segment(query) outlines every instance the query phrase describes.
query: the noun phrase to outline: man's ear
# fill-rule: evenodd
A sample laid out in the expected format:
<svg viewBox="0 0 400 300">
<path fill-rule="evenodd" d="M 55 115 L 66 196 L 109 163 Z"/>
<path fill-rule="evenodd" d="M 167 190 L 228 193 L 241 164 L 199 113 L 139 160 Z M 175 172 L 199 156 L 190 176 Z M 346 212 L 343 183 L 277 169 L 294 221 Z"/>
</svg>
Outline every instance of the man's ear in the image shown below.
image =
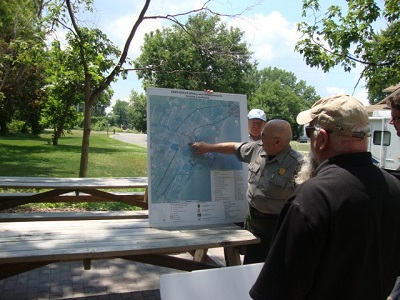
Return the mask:
<svg viewBox="0 0 400 300">
<path fill-rule="evenodd" d="M 318 133 L 317 138 L 318 146 L 319 150 L 323 150 L 327 148 L 329 144 L 329 134 L 325 129 L 321 128 Z"/>
</svg>

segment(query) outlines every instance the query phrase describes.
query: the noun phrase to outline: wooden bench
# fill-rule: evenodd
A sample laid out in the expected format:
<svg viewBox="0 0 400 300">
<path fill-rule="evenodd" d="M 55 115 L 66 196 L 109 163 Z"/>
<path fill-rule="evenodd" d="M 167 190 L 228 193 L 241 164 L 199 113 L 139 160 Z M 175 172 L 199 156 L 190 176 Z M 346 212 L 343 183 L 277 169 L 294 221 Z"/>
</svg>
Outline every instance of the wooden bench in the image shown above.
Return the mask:
<svg viewBox="0 0 400 300">
<path fill-rule="evenodd" d="M 118 202 L 146 209 L 148 208 L 147 189 L 147 177 L 98 178 L 63 178 L 41 177 L 6 177 L 2 176 L 0 179 L 0 189 L 7 190 L 0 194 L 0 210 L 3 210 L 30 203 L 79 202 Z M 117 191 L 122 189 L 128 190 L 137 189 L 144 191 L 123 192 Z M 21 190 L 21 192 L 8 192 L 7 189 L 16 190 Z M 24 192 L 27 190 L 35 190 L 38 192 Z"/>
<path fill-rule="evenodd" d="M 15 203 L 19 201 L 28 201 L 31 196 L 32 200 L 28 203 L 70 203 L 93 202 L 114 202 L 116 201 L 146 209 L 148 208 L 146 192 L 117 192 L 113 191 L 111 195 L 115 195 L 115 198 L 106 198 L 95 195 L 91 195 L 86 193 L 78 192 L 71 192 L 59 195 L 48 195 L 39 199 L 39 200 L 33 198 L 37 195 L 37 193 L 31 192 L 4 193 L 0 193 L 0 210 L 3 209 L 8 208 L 6 203 Z"/>
<path fill-rule="evenodd" d="M 259 239 L 249 232 L 233 224 L 217 225 L 205 227 L 158 229 L 149 226 L 148 219 L 136 218 L 129 219 L 63 220 L 40 221 L 28 222 L 0 222 L 0 280 L 30 270 L 55 262 L 66 261 L 83 261 L 84 269 L 90 269 L 90 263 L 92 259 L 102 259 L 119 258 L 188 271 L 222 267 L 216 263 L 210 262 L 207 252 L 209 248 L 224 248 L 226 266 L 237 265 L 241 264 L 239 252 L 240 247 L 250 244 L 259 243 Z M 193 259 L 189 259 L 173 256 L 174 254 L 187 252 L 193 254 Z"/>
<path fill-rule="evenodd" d="M 54 221 L 77 220 L 93 220 L 126 219 L 148 219 L 148 210 L 139 210 L 137 211 L 97 211 L 63 212 L 38 212 L 16 213 L 0 213 L 0 222 L 19 222 L 42 221 Z"/>
</svg>

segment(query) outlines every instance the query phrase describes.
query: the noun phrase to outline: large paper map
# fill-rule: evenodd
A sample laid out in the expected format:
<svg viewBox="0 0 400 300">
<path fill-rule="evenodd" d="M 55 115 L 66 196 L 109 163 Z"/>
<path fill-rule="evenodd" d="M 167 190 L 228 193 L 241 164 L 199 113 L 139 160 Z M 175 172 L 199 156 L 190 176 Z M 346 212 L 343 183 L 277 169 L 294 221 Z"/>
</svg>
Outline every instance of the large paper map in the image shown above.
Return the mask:
<svg viewBox="0 0 400 300">
<path fill-rule="evenodd" d="M 246 105 L 246 96 L 240 95 L 217 93 L 209 94 L 205 92 L 151 88 L 147 92 L 149 184 L 149 213 L 150 225 L 159 227 L 170 226 L 195 225 L 238 222 L 244 220 L 246 205 L 245 195 L 246 189 L 245 166 L 233 155 L 226 155 L 215 153 L 210 153 L 201 156 L 195 155 L 190 144 L 194 142 L 203 141 L 210 143 L 227 142 L 239 142 L 247 139 Z"/>
</svg>

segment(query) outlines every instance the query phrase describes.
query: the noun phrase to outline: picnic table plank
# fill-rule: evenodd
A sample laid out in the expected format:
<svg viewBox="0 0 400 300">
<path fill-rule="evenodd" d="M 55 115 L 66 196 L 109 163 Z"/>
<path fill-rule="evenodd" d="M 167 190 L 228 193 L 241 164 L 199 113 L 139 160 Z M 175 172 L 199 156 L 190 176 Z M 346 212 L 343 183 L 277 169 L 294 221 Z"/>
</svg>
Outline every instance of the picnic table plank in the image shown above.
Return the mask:
<svg viewBox="0 0 400 300">
<path fill-rule="evenodd" d="M 59 221 L 64 220 L 85 220 L 108 219 L 148 219 L 148 210 L 135 210 L 133 211 L 71 211 L 61 212 L 57 211 L 45 212 L 35 212 L 13 213 L 0 213 L 0 222 L 16 222 L 39 221 L 48 221 L 55 220 Z"/>
<path fill-rule="evenodd" d="M 198 249 L 205 249 L 219 247 L 229 248 L 246 244 L 257 243 L 258 239 L 248 232 L 234 225 L 217 225 L 206 228 L 166 229 L 158 229 L 150 227 L 147 220 L 141 219 L 119 220 L 92 220 L 58 221 L 16 222 L 8 222 L 0 223 L 0 264 L 4 264 L 53 260 L 71 260 L 92 259 L 155 254 L 167 254 L 194 251 Z"/>
<path fill-rule="evenodd" d="M 96 178 L 67 178 L 45 177 L 14 177 L 0 176 L 0 188 L 15 188 L 34 189 L 55 188 L 59 189 L 72 187 L 79 188 L 97 188 L 100 186 L 105 189 L 118 188 L 126 188 L 147 187 L 148 183 L 147 177 L 114 177 L 106 178 L 108 177 Z"/>
<path fill-rule="evenodd" d="M 0 210 L 4 210 L 26 204 L 31 203 L 62 202 L 119 202 L 147 209 L 148 205 L 147 191 L 148 183 L 147 177 L 129 177 L 107 178 L 64 178 L 42 177 L 12 177 L 0 176 L 0 189 L 25 190 L 33 189 L 38 192 L 32 193 L 23 192 L 19 193 L 12 192 L 12 193 L 5 192 L 0 194 Z M 127 194 L 123 194 L 114 191 L 122 189 L 144 189 L 144 192 Z"/>
</svg>

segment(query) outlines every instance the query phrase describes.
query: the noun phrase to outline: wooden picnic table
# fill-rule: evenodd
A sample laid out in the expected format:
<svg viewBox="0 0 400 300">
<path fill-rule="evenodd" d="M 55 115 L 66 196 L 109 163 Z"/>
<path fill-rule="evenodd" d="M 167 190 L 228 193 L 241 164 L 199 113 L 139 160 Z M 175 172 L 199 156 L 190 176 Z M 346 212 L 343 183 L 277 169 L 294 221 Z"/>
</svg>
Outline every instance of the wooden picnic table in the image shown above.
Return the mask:
<svg viewBox="0 0 400 300">
<path fill-rule="evenodd" d="M 90 260 L 95 259 L 101 259 L 120 258 L 188 271 L 195 270 L 222 267 L 207 257 L 207 250 L 211 248 L 224 247 L 226 266 L 240 265 L 239 248 L 245 245 L 258 243 L 259 239 L 249 232 L 233 224 L 223 225 L 210 225 L 206 227 L 178 228 L 159 229 L 150 227 L 147 219 L 139 218 L 126 219 L 76 220 L 15 222 L 0 221 L 0 279 L 2 279 L 52 263 L 64 261 L 73 261 L 82 260 L 85 269 L 90 269 Z M 172 255 L 187 252 L 191 253 L 194 258 L 186 259 Z"/>
<path fill-rule="evenodd" d="M 148 181 L 146 177 L 131 177 L 109 178 L 63 178 L 41 177 L 8 177 L 0 176 L 0 189 L 7 189 L 18 190 L 17 192 L 0 192 L 0 210 L 12 208 L 21 205 L 31 203 L 62 202 L 119 202 L 148 209 L 147 194 Z M 114 190 L 120 190 L 122 189 L 144 189 L 144 192 L 117 192 Z M 26 190 L 34 188 L 35 192 L 20 192 L 19 190 Z"/>
</svg>

